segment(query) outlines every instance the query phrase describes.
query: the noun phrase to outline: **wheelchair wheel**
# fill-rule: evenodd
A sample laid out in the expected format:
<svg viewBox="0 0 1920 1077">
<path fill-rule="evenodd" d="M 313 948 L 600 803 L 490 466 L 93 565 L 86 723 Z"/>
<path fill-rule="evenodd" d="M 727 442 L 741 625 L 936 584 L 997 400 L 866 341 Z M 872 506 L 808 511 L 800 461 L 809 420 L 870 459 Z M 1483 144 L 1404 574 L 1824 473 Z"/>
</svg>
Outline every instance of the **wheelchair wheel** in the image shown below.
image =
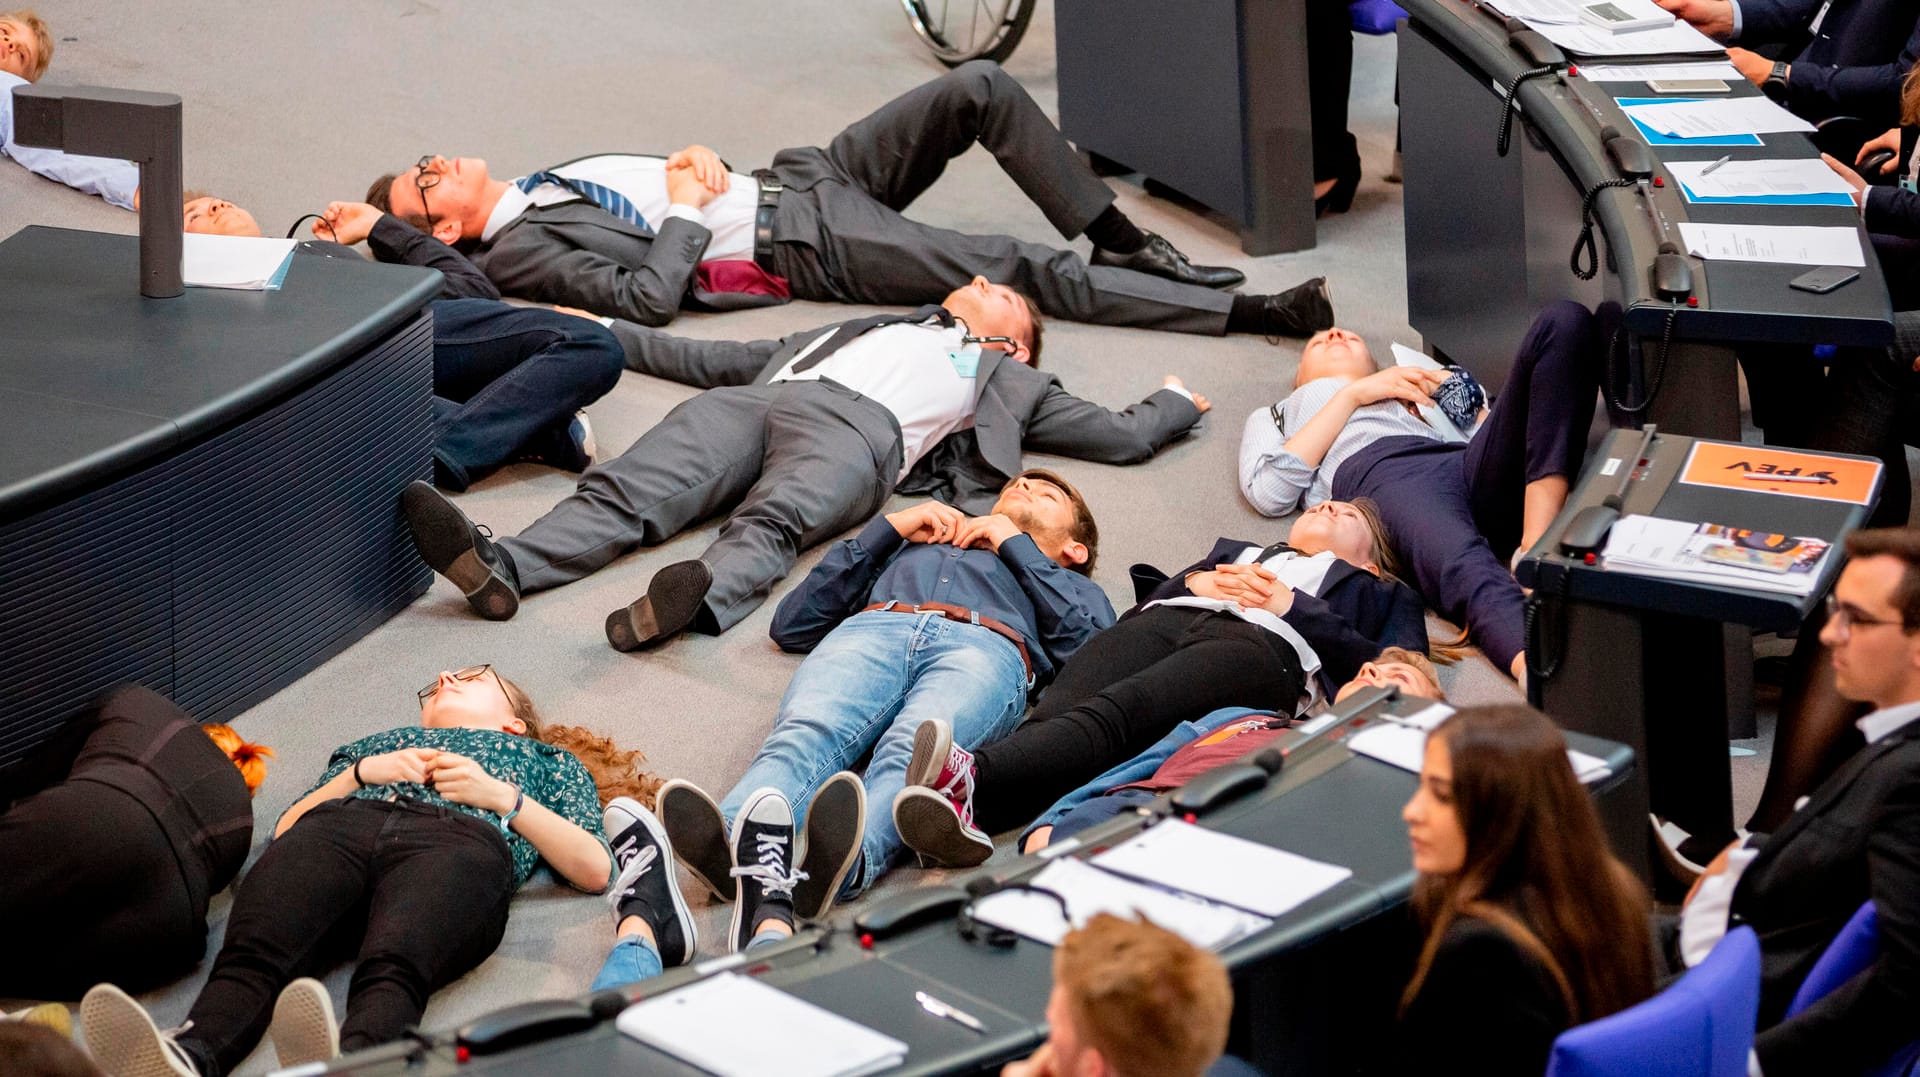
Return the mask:
<svg viewBox="0 0 1920 1077">
<path fill-rule="evenodd" d="M 939 61 L 950 68 L 975 59 L 1002 62 L 1012 54 L 1022 38 L 1032 17 L 1035 0 L 901 0 L 913 30 Z"/>
</svg>

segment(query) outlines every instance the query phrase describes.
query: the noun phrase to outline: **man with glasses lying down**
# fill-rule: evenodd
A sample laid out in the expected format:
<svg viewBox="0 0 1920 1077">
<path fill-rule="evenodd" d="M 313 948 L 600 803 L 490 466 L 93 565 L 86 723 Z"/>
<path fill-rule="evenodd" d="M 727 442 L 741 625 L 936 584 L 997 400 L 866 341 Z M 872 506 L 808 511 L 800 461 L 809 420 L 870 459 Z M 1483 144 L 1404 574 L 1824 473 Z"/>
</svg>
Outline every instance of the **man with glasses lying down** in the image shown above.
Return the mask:
<svg viewBox="0 0 1920 1077">
<path fill-rule="evenodd" d="M 783 150 L 765 170 L 739 175 L 711 150 L 696 144 L 664 158 L 625 154 L 593 154 L 508 181 L 494 178 L 481 158 L 425 156 L 404 171 L 375 179 L 366 200 L 467 253 L 504 292 L 521 298 L 570 305 L 652 326 L 667 325 L 681 309 L 730 310 L 807 300 L 893 305 L 932 303 L 977 275 L 1005 282 L 1036 298 L 1044 314 L 1069 320 L 1215 335 L 1232 332 L 1304 337 L 1333 323 L 1325 281 L 1318 277 L 1280 294 L 1236 296 L 1217 291 L 1245 280 L 1238 270 L 1194 265 L 1163 238 L 1142 231 L 1118 210 L 1113 191 L 1090 170 L 1022 88 L 994 63 L 969 63 L 898 98 L 839 134 L 827 146 Z M 977 144 L 984 146 L 1065 238 L 1085 234 L 1095 244 L 1092 258 L 1002 235 L 967 235 L 914 222 L 901 214 L 941 176 L 949 160 Z"/>
</svg>

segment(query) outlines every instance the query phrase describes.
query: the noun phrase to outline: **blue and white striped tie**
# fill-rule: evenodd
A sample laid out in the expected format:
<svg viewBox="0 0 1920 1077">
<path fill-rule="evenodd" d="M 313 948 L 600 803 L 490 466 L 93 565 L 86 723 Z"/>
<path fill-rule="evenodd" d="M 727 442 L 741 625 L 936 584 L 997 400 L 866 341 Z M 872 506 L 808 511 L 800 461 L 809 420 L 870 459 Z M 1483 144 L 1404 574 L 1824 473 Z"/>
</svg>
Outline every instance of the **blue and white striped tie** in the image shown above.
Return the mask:
<svg viewBox="0 0 1920 1077">
<path fill-rule="evenodd" d="M 530 194 L 543 183 L 554 183 L 587 198 L 611 214 L 643 230 L 652 231 L 648 223 L 629 199 L 608 187 L 580 179 L 567 177 L 552 171 L 539 171 L 514 181 L 522 192 Z"/>
</svg>

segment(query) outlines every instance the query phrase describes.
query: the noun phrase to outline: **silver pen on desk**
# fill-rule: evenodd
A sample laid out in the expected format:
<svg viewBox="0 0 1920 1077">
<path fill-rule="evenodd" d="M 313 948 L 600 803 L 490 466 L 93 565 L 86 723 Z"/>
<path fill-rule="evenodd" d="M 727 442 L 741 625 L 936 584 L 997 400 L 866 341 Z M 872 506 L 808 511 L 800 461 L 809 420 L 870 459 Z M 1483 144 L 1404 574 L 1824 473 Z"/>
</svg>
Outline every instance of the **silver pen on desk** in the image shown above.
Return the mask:
<svg viewBox="0 0 1920 1077">
<path fill-rule="evenodd" d="M 1731 160 L 1730 153 L 1709 164 L 1703 168 L 1701 174 L 1704 175 L 1711 173 Z"/>
<path fill-rule="evenodd" d="M 985 1034 L 987 1030 L 984 1024 L 975 1017 L 940 1000 L 923 991 L 915 991 L 915 997 L 920 1006 L 931 1015 L 955 1022 L 979 1034 Z"/>
</svg>

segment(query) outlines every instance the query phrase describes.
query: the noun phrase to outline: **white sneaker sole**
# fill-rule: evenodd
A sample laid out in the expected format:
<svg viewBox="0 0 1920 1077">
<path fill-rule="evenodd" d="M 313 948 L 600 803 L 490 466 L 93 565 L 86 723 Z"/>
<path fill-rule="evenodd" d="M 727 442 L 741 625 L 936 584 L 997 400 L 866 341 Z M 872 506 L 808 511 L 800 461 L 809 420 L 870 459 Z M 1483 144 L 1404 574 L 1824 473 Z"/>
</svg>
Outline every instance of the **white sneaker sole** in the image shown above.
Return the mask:
<svg viewBox="0 0 1920 1077">
<path fill-rule="evenodd" d="M 110 984 L 100 984 L 89 990 L 82 1001 L 80 1011 L 84 1046 L 108 1077 L 199 1077 L 194 1069 L 177 1056 L 143 1007 L 120 989 Z"/>
<path fill-rule="evenodd" d="M 281 1069 L 330 1061 L 339 1056 L 338 1031 L 331 1000 L 326 988 L 317 980 L 303 977 L 289 983 L 276 1000 L 269 1030 L 269 1035 Z"/>
<path fill-rule="evenodd" d="M 922 786 L 908 786 L 896 797 L 893 806 L 894 821 L 903 841 L 926 862 L 943 867 L 971 867 L 984 862 L 993 852 L 993 843 L 976 829 L 963 823 L 947 798 L 942 794 Z"/>
</svg>

